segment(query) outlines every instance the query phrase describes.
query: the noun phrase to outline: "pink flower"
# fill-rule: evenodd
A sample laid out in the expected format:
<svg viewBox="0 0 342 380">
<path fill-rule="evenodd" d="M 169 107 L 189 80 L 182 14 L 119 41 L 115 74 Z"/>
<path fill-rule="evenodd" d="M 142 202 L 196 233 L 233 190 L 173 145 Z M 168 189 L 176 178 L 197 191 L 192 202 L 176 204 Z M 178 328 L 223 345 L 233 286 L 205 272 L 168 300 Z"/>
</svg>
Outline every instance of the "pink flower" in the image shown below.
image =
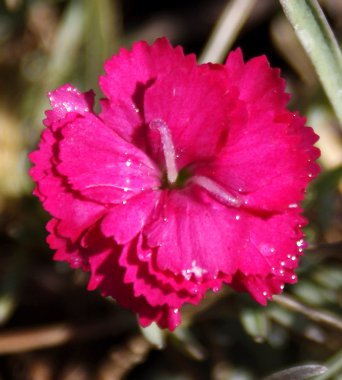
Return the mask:
<svg viewBox="0 0 342 380">
<path fill-rule="evenodd" d="M 161 327 L 173 330 L 180 322 L 179 309 L 186 303 L 197 304 L 209 289 L 217 291 L 226 283 L 239 291 L 247 291 L 261 304 L 282 291 L 284 284 L 297 282 L 294 272 L 303 249 L 303 235 L 301 228 L 305 223 L 300 205 L 306 186 L 319 170 L 315 160 L 320 152 L 312 146 L 317 137 L 300 116 L 285 109 L 289 98 L 284 89 L 285 85 L 277 69 L 271 69 L 264 55 L 244 63 L 240 49 L 231 53 L 225 65 L 197 65 L 195 55 L 184 55 L 180 47 L 173 48 L 164 37 L 150 46 L 144 42 L 137 42 L 130 51 L 123 49 L 105 64 L 105 76 L 100 78 L 100 85 L 106 97 L 101 101 L 102 111 L 98 116 L 93 110 L 94 92 L 82 93 L 69 84 L 49 93 L 52 109 L 46 112 L 45 127 L 39 147 L 30 157 L 35 166 L 31 170 L 31 175 L 37 185 L 35 192 L 52 218 L 47 227 L 49 232 L 48 243 L 56 252 L 54 258 L 90 272 L 89 289 L 100 288 L 103 295 L 111 295 L 123 306 L 136 312 L 143 327 L 154 321 Z"/>
</svg>

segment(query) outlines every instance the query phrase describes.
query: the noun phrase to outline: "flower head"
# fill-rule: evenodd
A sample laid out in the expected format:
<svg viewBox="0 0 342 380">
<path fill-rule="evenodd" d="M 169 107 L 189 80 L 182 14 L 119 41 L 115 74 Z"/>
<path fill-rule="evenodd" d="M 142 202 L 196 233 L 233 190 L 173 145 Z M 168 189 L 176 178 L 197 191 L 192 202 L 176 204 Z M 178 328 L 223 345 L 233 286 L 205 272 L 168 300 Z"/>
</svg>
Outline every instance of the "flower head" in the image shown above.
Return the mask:
<svg viewBox="0 0 342 380">
<path fill-rule="evenodd" d="M 39 147 L 30 157 L 35 166 L 31 170 L 31 175 L 37 185 L 35 192 L 52 218 L 48 225 L 50 247 L 56 251 L 54 258 L 90 272 L 89 289 L 99 288 L 103 295 L 112 296 L 122 305 L 136 312 L 143 327 L 155 321 L 160 327 L 174 329 L 180 322 L 180 309 L 184 303 L 197 304 L 209 289 L 216 291 L 225 283 L 240 291 L 247 291 L 262 305 L 282 290 L 285 284 L 297 281 L 294 272 L 303 249 L 303 235 L 301 228 L 306 222 L 301 213 L 300 203 L 307 185 L 319 170 L 315 160 L 320 152 L 312 146 L 317 137 L 300 116 L 285 109 L 289 99 L 277 69 L 272 69 L 264 55 L 244 63 L 240 49 L 231 53 L 225 65 L 198 65 L 194 55 L 185 55 L 180 47 L 173 48 L 164 37 L 150 46 L 145 42 L 137 42 L 130 51 L 123 49 L 105 64 L 105 76 L 100 78 L 100 85 L 106 97 L 101 101 L 102 111 L 97 115 L 93 110 L 94 92 L 82 93 L 69 84 L 49 93 L 52 109 L 46 112 L 45 127 Z"/>
</svg>

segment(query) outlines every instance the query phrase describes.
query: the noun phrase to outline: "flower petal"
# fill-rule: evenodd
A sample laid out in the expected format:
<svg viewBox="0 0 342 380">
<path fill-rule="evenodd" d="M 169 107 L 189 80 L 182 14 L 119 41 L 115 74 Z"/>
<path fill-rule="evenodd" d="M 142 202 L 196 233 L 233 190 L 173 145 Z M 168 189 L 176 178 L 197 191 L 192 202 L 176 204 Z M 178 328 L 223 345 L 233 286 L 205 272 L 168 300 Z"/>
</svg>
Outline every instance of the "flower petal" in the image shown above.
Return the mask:
<svg viewBox="0 0 342 380">
<path fill-rule="evenodd" d="M 290 96 L 285 91 L 285 81 L 280 76 L 280 70 L 271 68 L 266 56 L 255 57 L 244 64 L 241 48 L 236 50 L 230 53 L 225 63 L 226 81 L 228 88 L 236 87 L 239 91 L 239 98 L 246 102 L 253 110 L 263 111 L 261 110 L 284 109 L 289 100 Z"/>
<path fill-rule="evenodd" d="M 214 157 L 226 143 L 231 119 L 231 111 L 235 110 L 234 106 L 238 107 L 237 102 L 227 90 L 224 81 L 223 72 L 212 65 L 203 65 L 199 67 L 180 67 L 165 75 L 160 75 L 152 86 L 146 90 L 144 105 L 146 125 L 156 120 L 163 120 L 170 130 L 176 153 L 178 169 L 199 160 L 209 160 Z M 151 153 L 157 162 L 163 162 L 163 153 L 160 149 L 160 136 L 155 132 L 148 130 Z"/>
<path fill-rule="evenodd" d="M 61 236 L 58 231 L 60 222 L 56 219 L 51 219 L 46 227 L 49 232 L 49 236 L 47 237 L 47 241 L 51 249 L 56 250 L 53 257 L 55 261 L 63 261 L 68 263 L 72 269 L 76 269 L 80 268 L 85 271 L 89 269 L 88 260 L 87 256 L 82 248 L 79 244 L 79 238 L 74 237 L 74 241 L 66 237 Z"/>
<path fill-rule="evenodd" d="M 152 211 L 158 203 L 160 195 L 160 191 L 147 191 L 139 194 L 120 204 L 112 206 L 101 222 L 101 230 L 106 237 L 113 237 L 118 244 L 124 244 L 130 241 L 141 231 L 150 215 Z"/>
<path fill-rule="evenodd" d="M 105 69 L 106 75 L 100 78 L 100 85 L 103 91 L 109 100 L 102 101 L 102 110 L 100 117 L 123 138 L 130 142 L 134 142 L 137 146 L 142 147 L 141 139 L 144 141 L 146 137 L 146 129 L 144 113 L 144 98 L 146 89 L 150 87 L 160 75 L 166 75 L 171 71 L 177 67 L 196 67 L 196 60 L 194 55 L 184 55 L 183 49 L 179 46 L 174 48 L 166 38 L 159 38 L 151 46 L 144 41 L 135 42 L 132 47 L 131 51 L 122 48 L 118 55 L 114 56 L 105 63 Z M 122 119 L 120 123 L 112 122 L 118 119 Z"/>
<path fill-rule="evenodd" d="M 60 139 L 47 128 L 42 135 L 38 150 L 30 154 L 30 159 L 36 165 L 30 170 L 30 174 L 37 184 L 33 193 L 39 197 L 47 211 L 59 221 L 54 229 L 62 236 L 67 237 L 75 241 L 85 229 L 96 221 L 103 213 L 104 209 L 102 205 L 85 200 L 76 193 L 71 191 L 64 178 L 56 170 L 55 152 Z"/>
<path fill-rule="evenodd" d="M 105 63 L 105 69 L 106 75 L 100 78 L 100 86 L 105 95 L 114 102 L 118 99 L 131 99 L 135 100 L 136 106 L 142 105 L 143 93 L 139 94 L 139 88 L 141 90 L 150 83 L 154 81 L 161 73 L 166 74 L 170 71 L 179 66 L 185 67 L 196 65 L 196 59 L 194 55 L 184 55 L 183 50 L 180 46 L 174 48 L 166 38 L 159 38 L 151 45 L 144 41 L 134 43 L 130 52 L 123 48 L 119 50 L 119 54 L 114 56 Z"/>
<path fill-rule="evenodd" d="M 179 309 L 185 303 L 191 303 L 195 304 L 199 302 L 209 287 L 195 282 L 180 278 L 179 286 L 175 287 L 173 283 L 167 279 L 168 273 L 164 271 L 154 272 L 149 265 L 157 252 L 143 245 L 143 237 L 140 235 L 127 246 L 123 250 L 119 262 L 122 267 L 126 269 L 125 278 L 125 282 L 132 284 L 136 296 L 144 296 L 151 306 L 160 306 L 166 304 L 172 309 Z M 147 262 L 145 258 L 149 258 Z"/>
<path fill-rule="evenodd" d="M 193 186 L 182 191 L 164 192 L 164 200 L 156 211 L 151 223 L 143 230 L 149 247 L 158 247 L 157 264 L 160 270 L 169 270 L 176 274 L 187 276 L 193 273 L 200 278 L 207 274 L 211 277 L 216 275 L 220 270 L 228 274 L 233 274 L 237 269 L 237 262 L 235 258 L 240 247 L 241 238 L 248 233 L 235 218 L 236 210 L 231 211 L 223 205 L 218 204 L 210 199 L 203 200 L 195 198 L 196 190 Z"/>
<path fill-rule="evenodd" d="M 122 247 L 113 243 L 112 239 L 106 239 L 103 237 L 97 241 L 97 243 L 92 242 L 91 247 L 91 251 L 89 254 L 89 262 L 91 274 L 88 287 L 89 290 L 100 289 L 103 296 L 110 296 L 116 299 L 120 305 L 137 313 L 142 326 L 147 326 L 154 321 L 162 328 L 168 328 L 172 331 L 180 322 L 180 318 L 179 314 L 174 312 L 167 304 L 153 306 L 148 302 L 144 296 L 136 296 L 132 284 L 126 283 L 124 279 L 125 273 L 125 269 L 118 264 L 118 261 L 122 251 Z M 95 234 L 95 240 L 99 231 L 95 229 L 89 234 Z M 88 238 L 93 239 L 89 235 Z"/>
<path fill-rule="evenodd" d="M 251 213 L 244 208 L 231 208 L 222 206 L 215 201 L 206 199 L 206 195 L 202 195 L 202 200 L 194 199 L 194 189 L 191 190 L 192 196 L 187 195 L 185 191 L 165 194 L 164 207 L 157 209 L 152 223 L 144 229 L 148 245 L 152 247 L 158 246 L 158 252 L 156 256 L 156 263 L 160 271 L 168 270 L 177 275 L 181 274 L 185 277 L 193 275 L 199 279 L 213 279 L 220 272 L 226 275 L 233 275 L 239 271 L 247 275 L 258 275 L 265 276 L 273 272 L 275 276 L 282 276 L 285 268 L 291 269 L 297 265 L 297 256 L 301 253 L 297 243 L 303 235 L 299 228 L 306 220 L 299 214 L 300 210 L 290 210 L 285 213 L 261 217 L 260 215 Z M 278 237 L 279 228 L 283 233 Z"/>
<path fill-rule="evenodd" d="M 81 92 L 70 84 L 66 84 L 53 91 L 49 92 L 48 96 L 53 110 L 49 110 L 45 113 L 47 117 L 43 123 L 47 126 L 51 126 L 57 121 L 62 119 L 70 113 L 76 113 L 74 114 L 84 115 L 92 111 L 94 103 L 94 98 L 95 94 L 92 90 L 84 93 Z"/>
<path fill-rule="evenodd" d="M 203 165 L 198 165 L 195 169 L 196 174 L 208 176 L 219 183 L 243 194 L 246 204 L 253 209 L 273 211 L 286 210 L 289 206 L 296 205 L 304 198 L 304 190 L 311 179 L 317 175 L 319 168 L 315 161 L 319 155 L 318 149 L 314 148 L 313 144 L 318 138 L 311 128 L 305 127 L 305 120 L 295 113 L 291 113 L 283 109 L 289 97 L 284 90 L 284 82 L 279 75 L 279 70 L 271 69 L 265 57 L 258 57 L 244 64 L 240 50 L 230 54 L 225 67 L 227 76 L 226 84 L 229 89 L 238 91 L 237 95 L 243 104 L 246 111 L 245 120 L 236 118 L 229 128 L 229 136 L 226 145 L 214 160 Z"/>
<path fill-rule="evenodd" d="M 287 113 L 277 120 L 270 115 L 264 114 L 255 119 L 250 119 L 244 128 L 245 132 L 231 131 L 232 140 L 238 133 L 240 137 L 233 143 L 228 145 L 226 149 L 212 162 L 205 166 L 196 167 L 196 173 L 210 177 L 241 193 L 245 200 L 245 204 L 254 209 L 274 211 L 280 211 L 299 203 L 304 198 L 304 190 L 311 179 L 317 175 L 319 168 L 314 161 L 320 153 L 312 144 L 317 138 L 311 128 L 305 127 L 303 119 L 294 114 Z M 250 130 L 248 139 L 242 137 Z"/>
<path fill-rule="evenodd" d="M 153 164 L 144 153 L 118 136 L 114 131 L 107 127 L 98 119 L 89 115 L 88 117 L 77 119 L 65 126 L 62 130 L 63 137 L 59 145 L 59 160 L 58 171 L 67 178 L 73 189 L 80 191 L 82 195 L 92 200 L 102 203 L 120 203 L 147 189 L 158 188 L 159 184 L 158 172 Z"/>
</svg>

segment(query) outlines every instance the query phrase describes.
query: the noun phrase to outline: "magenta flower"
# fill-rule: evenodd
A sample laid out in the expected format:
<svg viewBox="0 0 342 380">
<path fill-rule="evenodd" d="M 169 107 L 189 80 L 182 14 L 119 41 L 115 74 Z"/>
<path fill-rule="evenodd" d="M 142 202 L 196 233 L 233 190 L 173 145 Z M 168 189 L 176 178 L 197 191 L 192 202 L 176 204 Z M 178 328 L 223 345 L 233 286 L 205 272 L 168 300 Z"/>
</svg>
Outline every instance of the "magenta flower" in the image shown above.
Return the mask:
<svg viewBox="0 0 342 380">
<path fill-rule="evenodd" d="M 90 272 L 89 289 L 99 288 L 103 295 L 114 297 L 121 305 L 136 312 L 143 327 L 154 321 L 161 327 L 173 330 L 180 322 L 179 309 L 186 303 L 197 304 L 209 289 L 217 292 L 225 283 L 240 291 L 247 291 L 261 304 L 282 291 L 284 284 L 297 282 L 294 272 L 303 249 L 303 235 L 301 228 L 306 222 L 301 213 L 300 205 L 306 186 L 319 170 L 315 160 L 320 153 L 313 145 L 317 137 L 300 116 L 285 109 L 289 98 L 284 89 L 285 85 L 277 69 L 271 69 L 265 56 L 244 63 L 240 49 L 231 53 L 225 65 L 198 65 L 194 55 L 184 55 L 181 47 L 173 48 L 166 39 L 160 39 L 150 46 L 144 42 L 137 42 L 130 52 L 124 49 L 105 64 L 106 75 L 100 78 L 100 84 L 106 98 L 101 100 L 102 112 L 98 115 L 93 112 L 93 92 L 82 93 L 70 85 L 63 86 L 49 94 L 52 109 L 46 112 L 45 127 L 39 147 L 30 157 L 35 166 L 31 170 L 31 175 L 37 185 L 35 192 L 52 218 L 48 225 L 50 247 L 56 251 L 54 258 Z"/>
</svg>

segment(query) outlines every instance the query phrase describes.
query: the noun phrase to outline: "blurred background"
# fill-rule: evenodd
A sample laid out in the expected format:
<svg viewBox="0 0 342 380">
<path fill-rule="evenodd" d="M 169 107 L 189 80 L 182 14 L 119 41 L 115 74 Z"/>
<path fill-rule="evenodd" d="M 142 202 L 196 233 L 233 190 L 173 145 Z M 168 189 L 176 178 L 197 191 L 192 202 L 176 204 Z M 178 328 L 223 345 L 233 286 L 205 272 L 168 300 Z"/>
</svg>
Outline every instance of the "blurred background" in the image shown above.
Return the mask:
<svg viewBox="0 0 342 380">
<path fill-rule="evenodd" d="M 207 297 L 198 308 L 185 308 L 183 325 L 172 335 L 152 327 L 143 331 L 139 328 L 134 315 L 94 292 L 86 292 L 87 274 L 69 269 L 66 264 L 53 262 L 46 241 L 45 223 L 49 219 L 36 198 L 31 195 L 33 186 L 27 174 L 29 164 L 26 154 L 35 148 L 41 132 L 45 109 L 49 107 L 46 92 L 68 82 L 84 91 L 93 88 L 101 99 L 97 83 L 104 61 L 117 51 L 120 46 L 130 46 L 133 41 L 144 39 L 151 42 L 159 36 L 167 36 L 173 44 L 181 44 L 187 53 L 202 53 L 215 25 L 227 6 L 234 2 L 225 0 L 144 0 L 1 0 L 0 5 L 0 380 L 113 380 L 117 379 L 180 380 L 256 380 L 282 369 L 305 363 L 320 363 L 328 366 L 329 371 L 318 379 L 342 379 L 342 180 L 342 132 L 322 90 L 314 71 L 276 0 L 257 0 L 252 8 L 243 10 L 239 15 L 242 21 L 235 36 L 231 34 L 233 47 L 241 46 L 246 59 L 266 53 L 272 65 L 281 68 L 292 96 L 290 108 L 301 110 L 320 137 L 322 173 L 309 189 L 304 206 L 310 223 L 306 229 L 309 246 L 298 271 L 299 284 L 285 288 L 285 293 L 264 309 L 245 296 L 228 291 Z M 342 2 L 338 0 L 321 0 L 321 4 L 338 40 L 342 43 Z"/>
</svg>

